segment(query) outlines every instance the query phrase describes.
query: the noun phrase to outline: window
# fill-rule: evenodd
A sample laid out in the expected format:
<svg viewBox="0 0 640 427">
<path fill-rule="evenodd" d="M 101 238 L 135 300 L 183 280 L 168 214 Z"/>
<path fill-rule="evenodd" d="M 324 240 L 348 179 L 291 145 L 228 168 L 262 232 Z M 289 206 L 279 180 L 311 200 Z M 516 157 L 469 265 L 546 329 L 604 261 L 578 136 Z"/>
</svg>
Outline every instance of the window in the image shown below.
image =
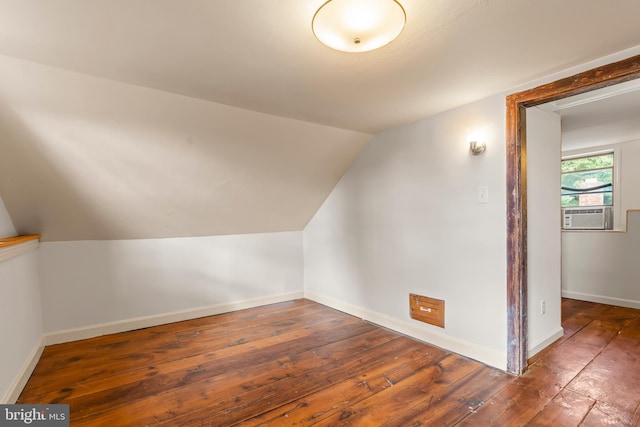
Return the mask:
<svg viewBox="0 0 640 427">
<path fill-rule="evenodd" d="M 595 154 L 564 159 L 562 160 L 561 203 L 562 207 L 575 206 L 613 206 L 614 160 L 614 152 L 607 153 Z"/>
</svg>

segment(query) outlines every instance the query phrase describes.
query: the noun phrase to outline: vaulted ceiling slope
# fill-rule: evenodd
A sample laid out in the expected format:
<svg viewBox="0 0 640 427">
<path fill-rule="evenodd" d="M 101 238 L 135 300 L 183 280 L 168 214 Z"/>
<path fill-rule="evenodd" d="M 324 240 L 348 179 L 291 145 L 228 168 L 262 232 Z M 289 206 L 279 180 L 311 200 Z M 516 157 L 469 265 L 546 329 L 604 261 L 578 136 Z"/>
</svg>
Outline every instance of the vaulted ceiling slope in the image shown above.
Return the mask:
<svg viewBox="0 0 640 427">
<path fill-rule="evenodd" d="M 228 234 L 302 229 L 372 134 L 515 87 L 531 80 L 640 44 L 637 22 L 640 6 L 637 0 L 606 2 L 599 0 L 401 0 L 408 16 L 406 27 L 397 40 L 382 49 L 362 54 L 347 54 L 326 48 L 313 37 L 310 25 L 313 14 L 325 0 L 178 0 L 0 0 L 0 193 L 18 232 L 42 232 L 44 240 L 113 239 Z"/>
<path fill-rule="evenodd" d="M 18 233 L 41 233 L 44 241 L 122 239 L 195 236 L 302 230 L 325 199 L 360 149 L 369 141 L 370 135 L 231 107 L 146 88 L 134 86 L 0 56 L 0 193 Z"/>
</svg>

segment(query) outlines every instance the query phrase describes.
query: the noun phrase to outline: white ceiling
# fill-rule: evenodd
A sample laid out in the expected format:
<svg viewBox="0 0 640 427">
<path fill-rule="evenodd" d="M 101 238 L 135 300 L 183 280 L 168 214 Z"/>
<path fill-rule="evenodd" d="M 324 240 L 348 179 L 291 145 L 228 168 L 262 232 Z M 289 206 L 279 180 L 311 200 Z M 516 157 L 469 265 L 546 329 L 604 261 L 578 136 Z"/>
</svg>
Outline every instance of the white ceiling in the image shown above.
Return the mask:
<svg viewBox="0 0 640 427">
<path fill-rule="evenodd" d="M 350 54 L 331 50 L 315 40 L 311 30 L 311 17 L 324 0 L 0 0 L 0 54 L 261 112 L 370 133 L 415 120 L 514 87 L 546 75 L 640 44 L 638 25 L 640 1 L 564 0 L 400 0 L 408 14 L 406 28 L 397 40 L 382 49 L 366 53 Z"/>
<path fill-rule="evenodd" d="M 176 237 L 302 230 L 374 133 L 513 88 L 624 49 L 640 46 L 639 0 L 401 0 L 407 14 L 407 26 L 396 41 L 376 51 L 354 54 L 333 51 L 316 40 L 311 32 L 311 18 L 323 0 L 0 0 L 0 195 L 18 233 L 42 233 L 44 241 Z"/>
<path fill-rule="evenodd" d="M 562 118 L 562 138 L 563 150 L 567 151 L 640 140 L 640 86 L 633 91 L 578 105 L 558 111 Z"/>
</svg>

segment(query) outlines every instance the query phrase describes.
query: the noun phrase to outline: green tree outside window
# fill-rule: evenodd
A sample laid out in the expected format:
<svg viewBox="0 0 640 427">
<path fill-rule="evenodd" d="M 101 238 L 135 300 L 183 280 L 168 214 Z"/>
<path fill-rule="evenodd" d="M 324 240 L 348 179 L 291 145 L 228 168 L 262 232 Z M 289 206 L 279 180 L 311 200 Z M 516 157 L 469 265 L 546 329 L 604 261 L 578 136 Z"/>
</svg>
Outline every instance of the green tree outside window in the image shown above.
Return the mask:
<svg viewBox="0 0 640 427">
<path fill-rule="evenodd" d="M 561 204 L 563 207 L 570 206 L 591 206 L 598 205 L 613 206 L 613 181 L 614 153 L 603 154 L 563 160 L 561 164 L 562 179 L 561 184 Z"/>
</svg>

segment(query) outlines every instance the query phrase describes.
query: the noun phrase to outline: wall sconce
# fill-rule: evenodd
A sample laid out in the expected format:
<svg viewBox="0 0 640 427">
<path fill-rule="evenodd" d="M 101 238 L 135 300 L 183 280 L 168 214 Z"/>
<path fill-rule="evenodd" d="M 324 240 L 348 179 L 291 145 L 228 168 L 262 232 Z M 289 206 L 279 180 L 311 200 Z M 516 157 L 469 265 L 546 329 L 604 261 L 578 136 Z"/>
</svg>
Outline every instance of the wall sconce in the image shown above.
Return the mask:
<svg viewBox="0 0 640 427">
<path fill-rule="evenodd" d="M 469 150 L 472 155 L 477 156 L 485 152 L 486 148 L 486 144 L 484 143 L 479 143 L 476 141 L 471 141 L 469 142 L 470 146 Z"/>
</svg>

